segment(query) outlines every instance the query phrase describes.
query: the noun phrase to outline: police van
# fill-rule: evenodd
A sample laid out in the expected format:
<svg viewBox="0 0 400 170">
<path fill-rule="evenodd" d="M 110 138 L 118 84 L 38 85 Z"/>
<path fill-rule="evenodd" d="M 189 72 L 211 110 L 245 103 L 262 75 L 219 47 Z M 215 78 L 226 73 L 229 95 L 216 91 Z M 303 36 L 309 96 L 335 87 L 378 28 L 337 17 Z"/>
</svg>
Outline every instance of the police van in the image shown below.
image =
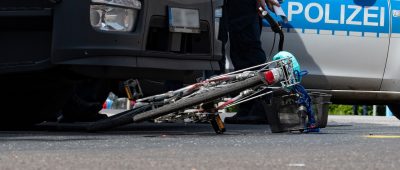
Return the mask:
<svg viewBox="0 0 400 170">
<path fill-rule="evenodd" d="M 281 22 L 285 32 L 285 39 L 284 50 L 293 53 L 298 59 L 302 68 L 308 71 L 309 75 L 305 77 L 303 83 L 309 90 L 329 93 L 333 94 L 332 102 L 351 104 L 364 103 L 377 104 L 387 104 L 396 116 L 400 119 L 400 47 L 400 0 L 350 0 L 346 1 L 328 0 L 285 0 L 281 5 L 286 21 Z M 269 54 L 274 43 L 274 34 L 269 28 L 265 27 L 262 34 L 262 41 L 265 52 Z"/>
</svg>

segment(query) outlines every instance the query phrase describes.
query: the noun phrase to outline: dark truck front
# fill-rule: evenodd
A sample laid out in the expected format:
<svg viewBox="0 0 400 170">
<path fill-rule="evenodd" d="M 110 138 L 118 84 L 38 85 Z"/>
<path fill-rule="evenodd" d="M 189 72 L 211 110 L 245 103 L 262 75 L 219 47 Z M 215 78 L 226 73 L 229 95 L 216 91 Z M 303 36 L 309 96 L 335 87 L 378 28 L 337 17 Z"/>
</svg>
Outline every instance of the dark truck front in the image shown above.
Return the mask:
<svg viewBox="0 0 400 170">
<path fill-rule="evenodd" d="M 106 75 L 110 77 L 168 77 L 172 73 L 179 73 L 183 71 L 208 70 L 219 70 L 218 61 L 221 57 L 220 41 L 216 40 L 215 16 L 214 10 L 221 5 L 211 0 L 1 0 L 0 4 L 1 42 L 0 72 L 4 73 L 29 71 L 61 66 L 79 73 L 91 76 Z M 172 23 L 173 19 L 179 23 Z"/>
<path fill-rule="evenodd" d="M 0 0 L 0 70 L 1 92 L 5 98 L 0 99 L 1 103 L 5 102 L 9 107 L 17 108 L 15 112 L 23 113 L 23 116 L 39 114 L 45 115 L 58 111 L 65 106 L 66 100 L 70 99 L 72 94 L 82 97 L 76 90 L 78 86 L 75 81 L 89 81 L 91 86 L 84 91 L 85 95 L 93 93 L 93 99 L 86 99 L 90 102 L 98 102 L 105 99 L 99 94 L 110 89 L 103 87 L 109 79 L 123 80 L 129 78 L 174 79 L 185 79 L 189 77 L 194 82 L 193 76 L 204 70 L 219 70 L 218 61 L 222 58 L 221 51 L 221 42 L 216 39 L 216 21 L 215 10 L 221 6 L 220 1 L 212 0 Z M 16 114 L 0 119 L 0 123 L 10 123 L 9 119 L 20 119 L 20 115 Z M 17 101 L 22 98 L 29 100 L 22 107 L 9 101 Z M 30 122 L 37 122 L 37 116 L 29 116 L 23 120 Z"/>
</svg>

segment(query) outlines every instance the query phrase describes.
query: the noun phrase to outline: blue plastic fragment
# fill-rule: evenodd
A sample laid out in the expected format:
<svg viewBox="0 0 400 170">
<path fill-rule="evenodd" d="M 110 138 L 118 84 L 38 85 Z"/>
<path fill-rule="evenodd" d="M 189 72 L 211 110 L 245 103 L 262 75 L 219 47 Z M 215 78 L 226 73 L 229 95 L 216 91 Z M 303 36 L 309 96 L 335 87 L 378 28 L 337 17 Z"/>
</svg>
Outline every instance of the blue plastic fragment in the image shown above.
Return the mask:
<svg viewBox="0 0 400 170">
<path fill-rule="evenodd" d="M 315 125 L 316 121 L 315 119 L 315 115 L 312 109 L 312 103 L 311 98 L 303 86 L 299 84 L 298 84 L 293 87 L 294 92 L 295 92 L 300 95 L 300 96 L 297 102 L 300 105 L 302 105 L 306 107 L 307 109 L 307 113 L 308 121 L 305 132 L 319 132 L 319 128 L 308 128 L 312 126 L 309 125 Z"/>
<path fill-rule="evenodd" d="M 320 128 L 308 128 L 303 132 L 306 133 L 310 133 L 314 132 L 315 133 L 320 132 Z"/>
</svg>

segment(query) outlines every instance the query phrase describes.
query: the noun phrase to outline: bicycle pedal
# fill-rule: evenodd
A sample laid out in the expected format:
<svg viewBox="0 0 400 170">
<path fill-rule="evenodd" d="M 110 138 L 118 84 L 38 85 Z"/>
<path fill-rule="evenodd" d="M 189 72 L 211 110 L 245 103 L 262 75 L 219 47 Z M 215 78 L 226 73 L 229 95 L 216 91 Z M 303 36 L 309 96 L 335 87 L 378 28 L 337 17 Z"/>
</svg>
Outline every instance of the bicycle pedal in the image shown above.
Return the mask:
<svg viewBox="0 0 400 170">
<path fill-rule="evenodd" d="M 223 134 L 226 130 L 225 125 L 221 118 L 219 114 L 211 114 L 207 117 L 209 117 L 209 121 L 214 131 L 218 134 Z"/>
</svg>

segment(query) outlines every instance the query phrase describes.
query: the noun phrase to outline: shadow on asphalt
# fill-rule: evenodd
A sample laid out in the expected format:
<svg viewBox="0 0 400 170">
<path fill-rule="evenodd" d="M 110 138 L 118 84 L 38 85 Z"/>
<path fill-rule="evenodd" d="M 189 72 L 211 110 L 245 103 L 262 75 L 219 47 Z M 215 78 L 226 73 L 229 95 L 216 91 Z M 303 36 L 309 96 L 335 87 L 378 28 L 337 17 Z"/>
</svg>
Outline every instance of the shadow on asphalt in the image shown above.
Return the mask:
<svg viewBox="0 0 400 170">
<path fill-rule="evenodd" d="M 72 138 L 54 139 L 44 138 L 46 139 L 40 138 L 34 138 L 35 135 L 31 135 L 27 136 L 20 135 L 8 136 L 6 137 L 2 135 L 0 131 L 0 135 L 1 142 L 40 142 L 62 142 L 81 141 L 95 141 L 104 140 L 106 139 L 96 138 L 83 138 L 85 137 L 77 138 Z M 48 137 L 48 134 L 44 134 L 47 135 Z M 66 134 L 61 134 L 64 135 Z M 44 135 L 43 133 L 42 135 Z"/>
<path fill-rule="evenodd" d="M 165 137 L 193 136 L 206 137 L 222 136 L 268 135 L 272 136 L 287 135 L 303 135 L 303 133 L 291 133 L 287 132 L 281 133 L 271 133 L 269 125 L 237 125 L 227 124 L 226 127 L 227 131 L 222 135 L 215 134 L 210 124 L 206 123 L 156 123 L 158 124 L 150 123 L 142 123 L 138 124 L 133 124 L 105 131 L 93 132 L 70 130 L 59 130 L 46 127 L 37 127 L 32 129 L 0 131 L 0 141 L 53 141 L 64 142 L 71 141 L 94 140 L 104 140 L 103 136 L 124 135 L 128 135 L 146 137 L 150 138 Z M 377 126 L 376 124 L 360 123 L 348 124 L 350 123 L 342 124 L 333 123 L 327 126 L 327 127 L 316 133 L 306 133 L 306 135 L 316 135 L 339 134 L 347 134 L 353 131 L 357 131 L 362 128 Z M 49 136 L 55 138 L 38 139 L 37 136 Z M 63 136 L 75 137 L 65 139 L 61 137 Z M 385 126 L 388 127 L 399 128 L 395 126 Z"/>
<path fill-rule="evenodd" d="M 53 136 L 83 136 L 81 135 L 90 136 L 117 135 L 144 135 L 144 137 L 154 137 L 166 135 L 182 136 L 186 135 L 195 136 L 193 135 L 202 136 L 217 136 L 210 124 L 206 123 L 186 123 L 188 124 L 180 123 L 141 123 L 137 124 L 133 124 L 120 127 L 104 131 L 92 132 L 88 132 L 83 130 L 69 129 L 59 129 L 59 127 L 53 126 L 55 124 L 47 125 L 42 125 L 27 129 L 6 129 L 0 130 L 0 140 L 10 137 L 33 136 L 38 136 L 42 135 Z M 232 135 L 240 135 L 262 131 L 269 131 L 269 125 L 226 125 L 228 132 L 224 133 L 223 136 Z"/>
</svg>

